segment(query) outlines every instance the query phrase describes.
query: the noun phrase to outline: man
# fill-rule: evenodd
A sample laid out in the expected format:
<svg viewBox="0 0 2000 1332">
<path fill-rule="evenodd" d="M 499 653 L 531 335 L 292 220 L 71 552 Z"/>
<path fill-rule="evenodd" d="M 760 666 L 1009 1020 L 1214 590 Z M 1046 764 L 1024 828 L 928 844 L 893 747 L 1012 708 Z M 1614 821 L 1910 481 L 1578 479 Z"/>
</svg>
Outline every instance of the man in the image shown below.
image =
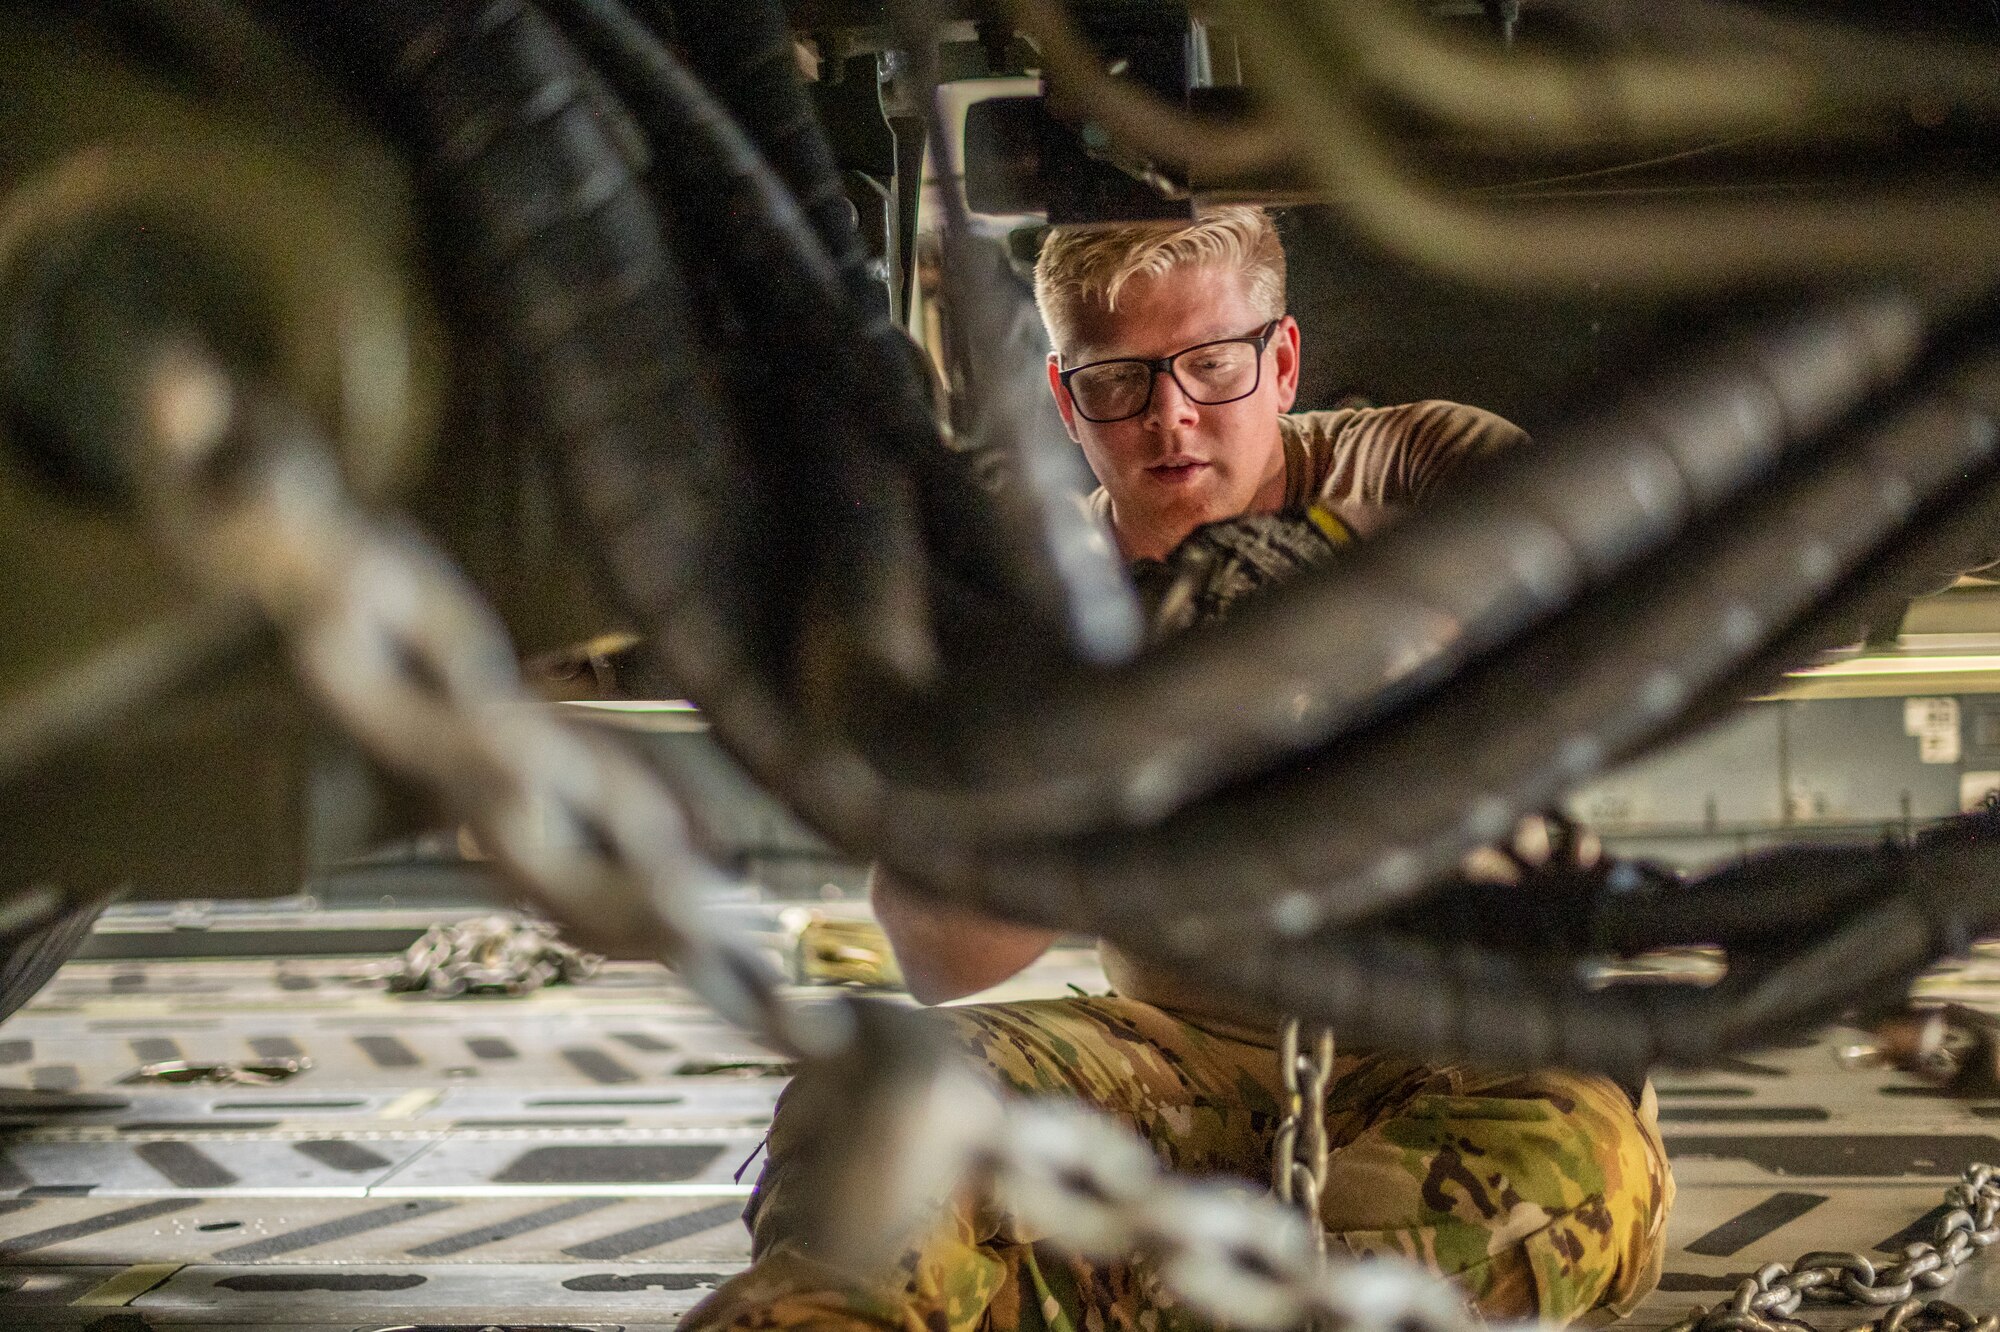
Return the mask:
<svg viewBox="0 0 2000 1332">
<path fill-rule="evenodd" d="M 1447 403 L 1289 416 L 1299 381 L 1299 330 L 1284 310 L 1284 259 L 1274 228 L 1260 209 L 1216 208 L 1190 226 L 1057 230 L 1037 263 L 1037 298 L 1051 336 L 1050 385 L 1067 426 L 1102 485 L 1091 501 L 1128 561 L 1162 561 L 1210 523 L 1305 513 L 1331 544 L 1371 532 L 1438 486 L 1463 458 L 1520 441 L 1520 431 L 1489 414 Z M 1485 1314 L 1567 1320 L 1626 1312 L 1657 1283 L 1672 1185 L 1651 1108 L 1604 1079 L 1554 1072 L 1505 1074 L 1427 1065 L 1393 1054 L 1341 1051 L 1329 1086 L 1328 1125 L 1333 1152 L 1321 1215 L 1335 1252 L 1403 1255 L 1452 1277 Z M 939 1011 L 955 1037 L 1017 1093 L 1078 1096 L 1134 1126 L 1171 1167 L 1266 1182 L 1282 1097 L 1274 1015 L 1242 1010 L 1104 948 L 1112 996 L 962 1006 Z M 1162 1289 L 1143 1263 L 1095 1264 L 1038 1244 L 984 1194 L 968 1191 L 890 1279 L 863 1290 L 816 1261 L 795 1218 L 810 1202 L 786 1190 L 801 1131 L 781 1106 L 769 1138 L 770 1159 L 749 1209 L 755 1264 L 688 1317 L 687 1328 L 893 1327 L 915 1332 L 1095 1332 L 1204 1326 Z M 938 906 L 877 875 L 872 898 L 914 996 L 931 1004 L 971 995 L 1020 972 L 1052 945 L 1054 934 Z"/>
</svg>

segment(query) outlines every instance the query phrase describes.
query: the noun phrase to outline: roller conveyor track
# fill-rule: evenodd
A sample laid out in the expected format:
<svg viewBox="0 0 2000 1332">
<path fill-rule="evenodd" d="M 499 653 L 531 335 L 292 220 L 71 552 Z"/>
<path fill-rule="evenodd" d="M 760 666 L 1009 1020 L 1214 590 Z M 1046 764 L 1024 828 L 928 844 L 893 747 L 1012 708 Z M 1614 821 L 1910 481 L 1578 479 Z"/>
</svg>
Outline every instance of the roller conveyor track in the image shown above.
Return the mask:
<svg viewBox="0 0 2000 1332">
<path fill-rule="evenodd" d="M 364 964 L 326 958 L 286 961 L 77 961 L 0 1034 L 0 1215 L 0 1326 L 133 1332 L 140 1329 L 616 1328 L 636 1332 L 668 1327 L 714 1283 L 747 1261 L 747 1238 L 737 1218 L 756 1167 L 732 1177 L 760 1140 L 784 1076 L 756 1046 L 718 1022 L 656 967 L 615 963 L 590 983 L 511 1000 L 436 1001 L 388 996 L 355 978 Z M 1843 1071 L 1830 1055 L 1837 1033 L 1695 1074 L 1662 1073 L 1656 1083 L 1680 1189 L 1665 1283 L 1628 1325 L 1652 1330 L 1726 1295 L 1742 1272 L 1816 1248 L 1887 1254 L 1970 1160 L 2000 1161 L 2000 1100 L 1958 1103 L 1893 1073 Z M 314 1067 L 276 1087 L 128 1083 L 140 1063 L 238 1061 L 303 1057 Z M 1926 982 L 1932 993 L 2000 1012 L 2000 946 Z M 1053 994 L 1103 985 L 1087 953 L 1054 954 L 1008 992 Z M 2000 1308 L 2000 1258 L 1976 1261 L 1948 1295 L 1976 1310 Z M 1859 1310 L 1808 1311 L 1825 1327 L 1859 1321 Z"/>
</svg>

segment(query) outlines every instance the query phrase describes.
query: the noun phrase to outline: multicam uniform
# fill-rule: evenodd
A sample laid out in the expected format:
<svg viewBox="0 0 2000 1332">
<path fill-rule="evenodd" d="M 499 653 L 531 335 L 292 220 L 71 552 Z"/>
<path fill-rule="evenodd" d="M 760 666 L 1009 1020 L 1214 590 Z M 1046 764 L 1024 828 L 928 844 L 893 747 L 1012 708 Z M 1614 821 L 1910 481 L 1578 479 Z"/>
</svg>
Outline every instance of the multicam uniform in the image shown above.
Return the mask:
<svg viewBox="0 0 2000 1332">
<path fill-rule="evenodd" d="M 1650 1088 L 1634 1095 L 1605 1079 L 1554 1071 L 1508 1073 L 1422 1064 L 1396 1054 L 1341 1052 L 1327 1096 L 1331 1157 L 1321 1216 L 1336 1252 L 1409 1257 L 1454 1278 L 1488 1316 L 1603 1321 L 1630 1310 L 1658 1281 L 1672 1187 Z M 801 1219 L 815 1200 L 794 1195 L 803 1131 L 781 1104 L 769 1140 L 769 1158 L 747 1212 L 754 1263 L 687 1317 L 683 1332 L 729 1329 L 893 1329 L 915 1332 L 1168 1332 L 1213 1326 L 1175 1302 L 1142 1259 L 1110 1264 L 1081 1259 L 1044 1243 L 977 1189 L 963 1189 L 939 1224 L 877 1285 L 863 1288 L 810 1253 Z M 1283 1096 L 1274 1020 L 1239 1010 L 1106 949 L 1114 996 L 957 1006 L 934 1011 L 950 1035 L 1015 1093 L 1078 1097 L 1132 1125 L 1170 1167 L 1198 1174 L 1222 1173 L 1266 1185 Z M 1419 499 L 1464 457 L 1516 442 L 1519 432 L 1496 417 L 1449 403 L 1285 417 L 1289 507 L 1319 499 L 1393 508 Z"/>
</svg>

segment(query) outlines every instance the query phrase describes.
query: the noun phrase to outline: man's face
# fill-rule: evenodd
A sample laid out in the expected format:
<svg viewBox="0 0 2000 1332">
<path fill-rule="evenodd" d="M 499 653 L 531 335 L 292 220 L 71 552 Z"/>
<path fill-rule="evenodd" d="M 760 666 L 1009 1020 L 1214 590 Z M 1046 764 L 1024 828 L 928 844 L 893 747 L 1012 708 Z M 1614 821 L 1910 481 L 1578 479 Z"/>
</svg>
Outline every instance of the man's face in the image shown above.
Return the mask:
<svg viewBox="0 0 2000 1332">
<path fill-rule="evenodd" d="M 1295 400 L 1299 366 L 1297 325 L 1288 317 L 1282 320 L 1263 356 L 1260 386 L 1248 397 L 1212 406 L 1192 402 L 1169 374 L 1156 375 L 1146 410 L 1125 420 L 1097 424 L 1083 418 L 1058 376 L 1063 366 L 1051 357 L 1049 380 L 1065 423 L 1110 498 L 1118 545 L 1128 559 L 1163 557 L 1200 524 L 1249 513 L 1277 511 L 1284 497 L 1285 463 L 1277 419 Z M 1205 265 L 1180 267 L 1159 278 L 1139 276 L 1121 291 L 1117 310 L 1088 309 L 1080 320 L 1067 362 L 1071 366 L 1115 358 L 1161 358 L 1205 342 L 1256 334 L 1266 321 L 1249 303 L 1241 273 Z"/>
</svg>

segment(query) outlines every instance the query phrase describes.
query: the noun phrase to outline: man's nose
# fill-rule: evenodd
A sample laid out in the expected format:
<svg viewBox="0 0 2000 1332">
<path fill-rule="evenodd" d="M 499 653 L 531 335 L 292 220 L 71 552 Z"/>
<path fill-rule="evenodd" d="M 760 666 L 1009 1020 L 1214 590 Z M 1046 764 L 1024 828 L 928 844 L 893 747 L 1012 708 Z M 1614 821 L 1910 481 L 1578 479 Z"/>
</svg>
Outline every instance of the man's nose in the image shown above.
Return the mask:
<svg viewBox="0 0 2000 1332">
<path fill-rule="evenodd" d="M 1185 393 L 1170 370 L 1163 368 L 1155 371 L 1152 391 L 1145 418 L 1149 423 L 1190 422 L 1196 417 L 1195 405 Z"/>
</svg>

